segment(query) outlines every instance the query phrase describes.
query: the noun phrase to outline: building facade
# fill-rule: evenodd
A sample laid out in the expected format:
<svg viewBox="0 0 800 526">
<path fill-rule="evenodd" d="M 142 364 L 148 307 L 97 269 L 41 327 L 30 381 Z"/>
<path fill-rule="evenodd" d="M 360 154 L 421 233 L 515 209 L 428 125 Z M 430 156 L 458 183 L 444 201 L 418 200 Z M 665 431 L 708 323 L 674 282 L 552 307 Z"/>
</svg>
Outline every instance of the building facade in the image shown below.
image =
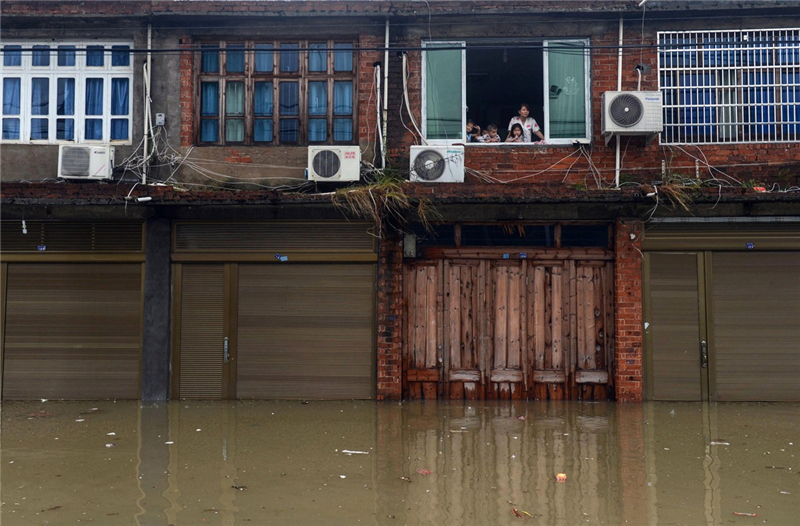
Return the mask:
<svg viewBox="0 0 800 526">
<path fill-rule="evenodd" d="M 365 399 L 800 400 L 800 135 L 800 19 L 790 2 L 647 2 L 518 2 L 246 1 L 20 2 L 3 2 L 0 167 L 2 174 L 2 315 L 0 374 L 3 400 L 48 398 Z M 515 121 L 525 142 L 507 141 Z"/>
</svg>

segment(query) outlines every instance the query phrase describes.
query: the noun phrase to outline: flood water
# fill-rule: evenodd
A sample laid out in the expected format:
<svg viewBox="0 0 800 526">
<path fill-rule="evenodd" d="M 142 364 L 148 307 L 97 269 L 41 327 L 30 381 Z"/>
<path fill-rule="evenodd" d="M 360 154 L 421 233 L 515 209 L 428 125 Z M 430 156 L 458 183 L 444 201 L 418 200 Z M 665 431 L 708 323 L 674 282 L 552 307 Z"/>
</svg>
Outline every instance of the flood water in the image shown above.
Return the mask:
<svg viewBox="0 0 800 526">
<path fill-rule="evenodd" d="M 668 403 L 632 404 L 527 402 L 447 403 L 423 402 L 172 402 L 154 407 L 135 402 L 57 402 L 3 403 L 0 442 L 0 516 L 3 526 L 52 524 L 151 525 L 251 524 L 310 525 L 396 524 L 475 525 L 535 524 L 546 525 L 610 524 L 659 525 L 800 524 L 800 404 L 718 404 Z"/>
</svg>

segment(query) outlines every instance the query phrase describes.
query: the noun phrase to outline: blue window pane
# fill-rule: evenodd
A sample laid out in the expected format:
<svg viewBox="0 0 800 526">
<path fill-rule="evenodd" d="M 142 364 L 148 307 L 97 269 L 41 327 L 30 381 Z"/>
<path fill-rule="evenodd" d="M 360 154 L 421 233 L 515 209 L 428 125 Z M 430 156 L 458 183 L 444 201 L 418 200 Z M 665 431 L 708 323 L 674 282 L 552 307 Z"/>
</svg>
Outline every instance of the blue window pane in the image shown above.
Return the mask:
<svg viewBox="0 0 800 526">
<path fill-rule="evenodd" d="M 129 115 L 129 79 L 125 78 L 113 78 L 111 81 L 111 115 Z"/>
<path fill-rule="evenodd" d="M 292 116 L 299 115 L 299 84 L 296 82 L 284 82 L 280 84 L 280 106 L 279 110 L 281 116 Z"/>
<path fill-rule="evenodd" d="M 327 71 L 327 54 L 326 50 L 327 44 L 319 43 L 314 43 L 309 45 L 308 62 L 309 71 L 314 72 L 323 72 Z"/>
<path fill-rule="evenodd" d="M 782 111 L 783 133 L 787 138 L 796 137 L 800 132 L 800 72 L 789 72 L 787 73 L 782 73 L 782 88 L 781 92 L 782 106 Z"/>
<path fill-rule="evenodd" d="M 272 44 L 255 44 L 255 49 L 254 68 L 255 72 L 270 73 L 273 71 L 274 53 Z"/>
<path fill-rule="evenodd" d="M 4 54 L 3 62 L 4 66 L 21 66 L 21 45 L 5 45 L 3 48 L 3 56 Z"/>
<path fill-rule="evenodd" d="M 33 78 L 31 81 L 31 115 L 49 115 L 49 78 Z"/>
<path fill-rule="evenodd" d="M 226 48 L 226 72 L 240 73 L 244 71 L 244 45 L 240 44 L 229 44 Z"/>
<path fill-rule="evenodd" d="M 299 119 L 281 119 L 280 124 L 280 141 L 283 143 L 296 143 L 299 139 Z"/>
<path fill-rule="evenodd" d="M 74 67 L 75 65 L 76 55 L 75 46 L 59 46 L 57 54 L 57 65 L 60 67 Z"/>
<path fill-rule="evenodd" d="M 205 73 L 215 73 L 219 71 L 219 54 L 217 45 L 203 45 L 201 55 L 201 71 Z"/>
<path fill-rule="evenodd" d="M 34 45 L 32 53 L 32 65 L 35 66 L 45 67 L 50 65 L 50 47 L 43 45 Z"/>
<path fill-rule="evenodd" d="M 30 140 L 44 140 L 48 139 L 48 119 L 31 119 Z"/>
<path fill-rule="evenodd" d="M 324 119 L 309 119 L 309 142 L 323 142 L 327 140 L 327 121 Z"/>
<path fill-rule="evenodd" d="M 352 115 L 353 111 L 353 85 L 352 81 L 338 81 L 334 83 L 334 115 Z"/>
<path fill-rule="evenodd" d="M 219 113 L 219 86 L 217 82 L 204 82 L 201 86 L 201 115 L 206 116 L 217 116 Z"/>
<path fill-rule="evenodd" d="M 200 138 L 201 142 L 211 142 L 213 143 L 218 142 L 218 121 L 215 119 L 203 119 L 201 122 L 201 134 Z"/>
<path fill-rule="evenodd" d="M 102 119 L 85 119 L 85 140 L 102 140 Z"/>
<path fill-rule="evenodd" d="M 299 44 L 281 44 L 280 51 L 280 72 L 295 72 L 299 71 Z"/>
<path fill-rule="evenodd" d="M 308 99 L 308 111 L 309 115 L 327 115 L 327 82 L 309 82 Z"/>
<path fill-rule="evenodd" d="M 104 64 L 104 50 L 103 46 L 98 46 L 87 46 L 86 51 L 86 65 L 93 67 L 102 67 Z"/>
<path fill-rule="evenodd" d="M 111 119 L 111 140 L 128 140 L 128 126 L 129 124 L 128 119 Z"/>
<path fill-rule="evenodd" d="M 271 142 L 273 139 L 273 121 L 268 119 L 256 119 L 254 125 L 254 140 L 257 142 Z"/>
<path fill-rule="evenodd" d="M 66 140 L 70 141 L 74 140 L 74 119 L 57 119 L 56 126 L 56 130 L 57 134 L 56 136 L 57 140 Z"/>
<path fill-rule="evenodd" d="M 16 118 L 4 118 L 2 121 L 2 139 L 9 140 L 19 140 L 20 136 L 20 119 Z"/>
<path fill-rule="evenodd" d="M 20 92 L 21 80 L 20 78 L 3 78 L 3 115 L 20 115 L 21 105 L 21 96 Z"/>
<path fill-rule="evenodd" d="M 335 51 L 334 56 L 334 71 L 338 72 L 349 71 L 353 71 L 353 45 L 350 43 L 335 43 L 334 46 Z"/>
<path fill-rule="evenodd" d="M 333 140 L 339 142 L 351 142 L 353 139 L 353 123 L 352 119 L 346 119 L 336 118 L 333 123 Z"/>
<path fill-rule="evenodd" d="M 57 81 L 57 115 L 75 115 L 75 79 L 71 78 L 59 78 Z"/>
<path fill-rule="evenodd" d="M 112 47 L 112 66 L 117 66 L 122 67 L 130 65 L 130 47 L 126 45 L 116 45 Z"/>
<path fill-rule="evenodd" d="M 103 115 L 103 78 L 86 78 L 85 95 L 85 115 Z"/>
<path fill-rule="evenodd" d="M 273 113 L 273 86 L 272 82 L 255 82 L 254 103 L 254 112 L 255 116 L 271 116 Z"/>
</svg>

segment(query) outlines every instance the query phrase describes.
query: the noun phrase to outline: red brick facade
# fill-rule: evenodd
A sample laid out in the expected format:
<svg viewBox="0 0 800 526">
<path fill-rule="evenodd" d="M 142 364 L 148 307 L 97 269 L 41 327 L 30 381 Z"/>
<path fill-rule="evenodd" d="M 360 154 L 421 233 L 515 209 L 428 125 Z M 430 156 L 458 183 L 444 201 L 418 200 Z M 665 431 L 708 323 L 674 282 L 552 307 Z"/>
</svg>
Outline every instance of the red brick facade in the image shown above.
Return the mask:
<svg viewBox="0 0 800 526">
<path fill-rule="evenodd" d="M 641 238 L 643 231 L 643 223 L 637 221 L 619 220 L 616 225 L 615 247 L 616 251 L 615 268 L 615 372 L 616 400 L 624 402 L 640 402 L 643 397 L 642 374 L 643 352 L 642 284 L 643 254 L 641 250 Z"/>
<path fill-rule="evenodd" d="M 402 263 L 403 257 L 401 239 L 396 236 L 385 236 L 380 242 L 377 284 L 377 396 L 378 400 L 399 400 L 402 396 L 402 343 L 403 285 L 402 281 L 403 271 Z"/>
</svg>

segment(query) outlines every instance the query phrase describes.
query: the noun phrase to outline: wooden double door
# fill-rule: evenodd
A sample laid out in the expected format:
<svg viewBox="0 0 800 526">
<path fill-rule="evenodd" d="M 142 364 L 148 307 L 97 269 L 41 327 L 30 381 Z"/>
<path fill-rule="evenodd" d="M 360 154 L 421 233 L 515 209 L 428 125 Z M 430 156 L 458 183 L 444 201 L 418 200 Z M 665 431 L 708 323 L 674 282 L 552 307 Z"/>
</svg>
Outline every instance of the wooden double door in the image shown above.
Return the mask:
<svg viewBox="0 0 800 526">
<path fill-rule="evenodd" d="M 652 400 L 771 401 L 800 401 L 800 296 L 800 252 L 684 251 L 653 251 L 645 253 L 645 290 L 646 396 Z"/>
<path fill-rule="evenodd" d="M 416 260 L 405 265 L 405 325 L 403 361 L 404 396 L 408 398 L 495 399 L 606 399 L 611 391 L 613 356 L 613 263 L 603 259 L 585 260 L 569 257 L 545 260 L 532 253 L 525 259 L 458 259 Z"/>
</svg>

